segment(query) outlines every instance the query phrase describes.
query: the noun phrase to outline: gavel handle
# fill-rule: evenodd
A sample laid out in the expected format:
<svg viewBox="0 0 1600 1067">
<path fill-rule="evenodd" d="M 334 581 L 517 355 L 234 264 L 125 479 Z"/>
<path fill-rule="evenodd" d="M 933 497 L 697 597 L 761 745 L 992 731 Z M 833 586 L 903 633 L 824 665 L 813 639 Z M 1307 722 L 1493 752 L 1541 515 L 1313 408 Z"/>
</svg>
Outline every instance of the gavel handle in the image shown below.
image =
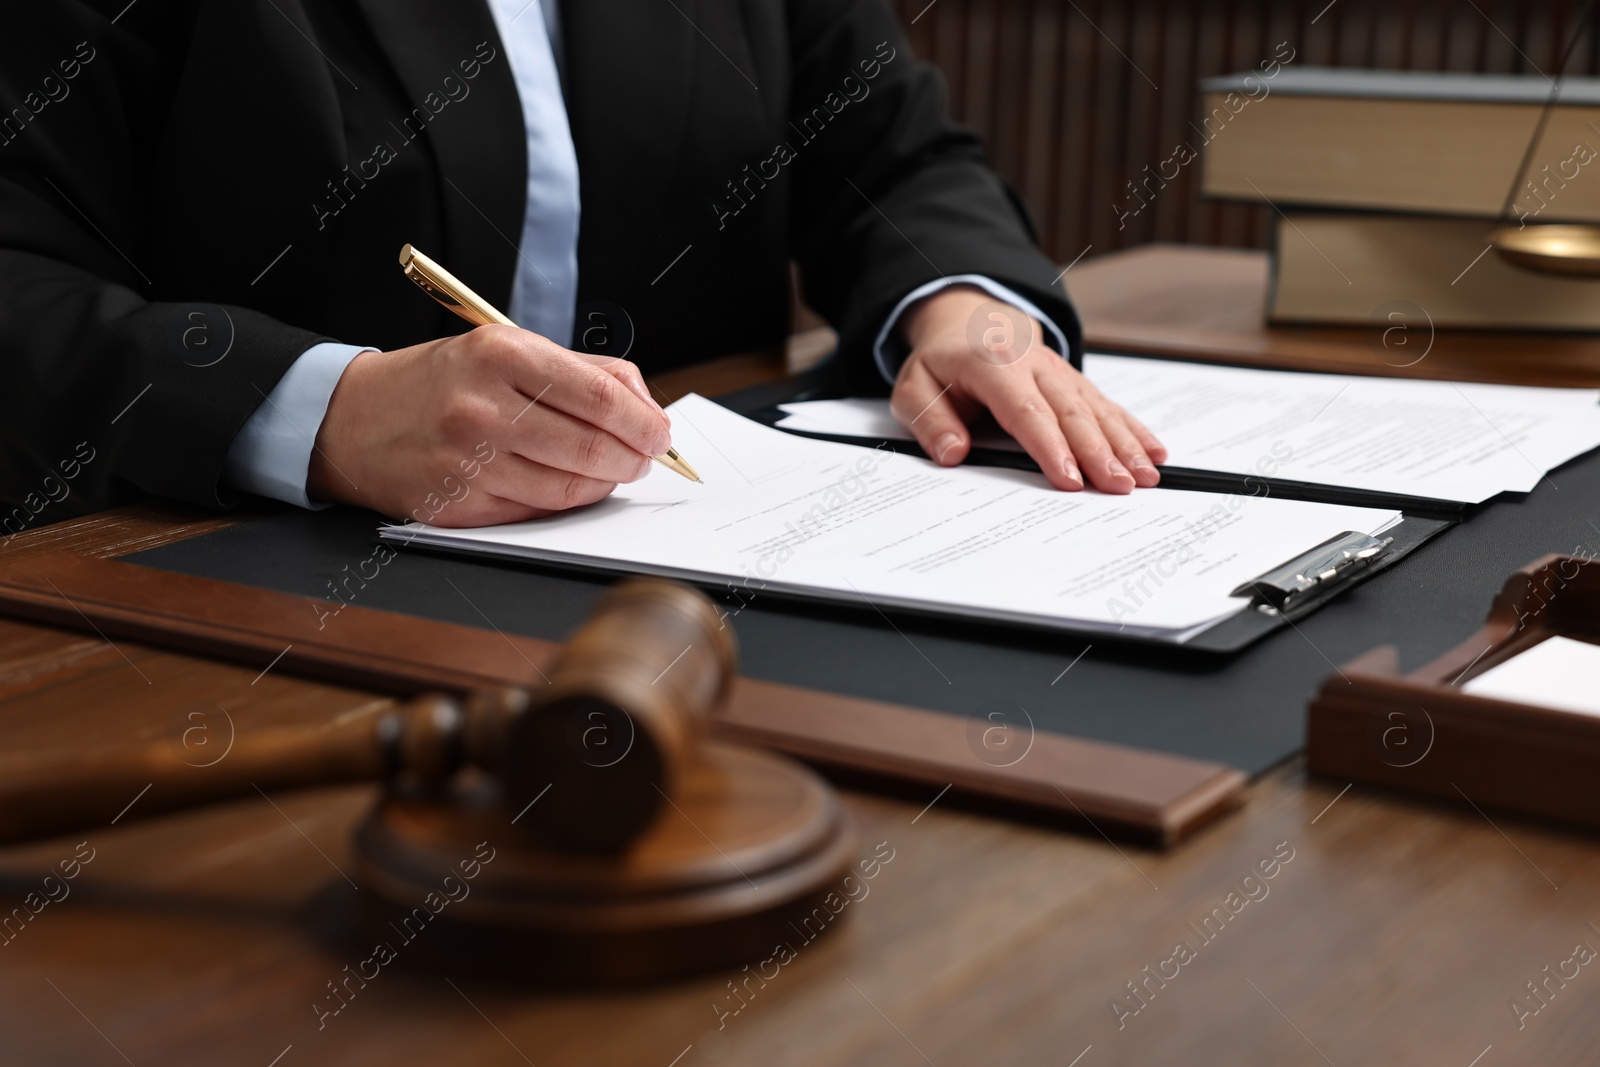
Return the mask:
<svg viewBox="0 0 1600 1067">
<path fill-rule="evenodd" d="M 209 737 L 204 753 L 188 749 L 180 735 L 131 746 L 35 753 L 0 762 L 0 842 L 10 843 L 81 831 L 232 798 L 289 789 L 379 780 L 407 770 L 425 780 L 440 780 L 459 767 L 465 755 L 463 713 L 455 700 L 427 693 L 392 709 L 322 726 L 264 729 L 234 736 L 224 750 L 222 737 Z"/>
</svg>

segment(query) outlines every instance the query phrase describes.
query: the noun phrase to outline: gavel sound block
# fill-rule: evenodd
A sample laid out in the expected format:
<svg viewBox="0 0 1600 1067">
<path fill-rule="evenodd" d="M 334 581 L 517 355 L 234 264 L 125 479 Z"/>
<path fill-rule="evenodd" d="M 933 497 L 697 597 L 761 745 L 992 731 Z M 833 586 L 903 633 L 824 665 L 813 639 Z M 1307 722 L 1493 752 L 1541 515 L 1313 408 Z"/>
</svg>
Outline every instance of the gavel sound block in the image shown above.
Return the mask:
<svg viewBox="0 0 1600 1067">
<path fill-rule="evenodd" d="M 540 688 L 423 694 L 386 713 L 312 730 L 288 729 L 238 737 L 225 759 L 198 769 L 168 742 L 11 762 L 0 781 L 0 842 L 37 838 L 104 823 L 105 813 L 154 782 L 138 816 L 269 790 L 381 779 L 390 787 L 356 836 L 357 880 L 367 898 L 368 933 L 413 958 L 456 959 L 519 977 L 598 981 L 646 980 L 736 963 L 769 953 L 838 886 L 856 851 L 853 826 L 828 785 L 788 758 L 705 741 L 710 715 L 730 684 L 738 658 L 732 637 L 705 596 L 676 583 L 637 579 L 615 587 L 564 650 Z"/>
<path fill-rule="evenodd" d="M 1588 714 L 1488 697 L 1465 690 L 1461 684 L 1557 634 L 1600 645 L 1600 563 L 1590 557 L 1548 555 L 1509 575 L 1481 630 L 1433 661 L 1402 675 L 1398 650 L 1387 646 L 1369 651 L 1327 678 L 1308 706 L 1307 764 L 1313 774 L 1439 796 L 1453 803 L 1513 811 L 1600 828 L 1600 719 Z"/>
</svg>

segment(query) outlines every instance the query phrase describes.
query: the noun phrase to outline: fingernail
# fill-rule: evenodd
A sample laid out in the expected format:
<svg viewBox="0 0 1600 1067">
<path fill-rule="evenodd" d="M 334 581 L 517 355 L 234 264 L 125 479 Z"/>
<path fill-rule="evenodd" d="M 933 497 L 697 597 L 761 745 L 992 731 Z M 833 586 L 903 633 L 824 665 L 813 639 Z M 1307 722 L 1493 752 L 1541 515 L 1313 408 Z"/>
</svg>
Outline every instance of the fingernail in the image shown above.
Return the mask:
<svg viewBox="0 0 1600 1067">
<path fill-rule="evenodd" d="M 665 454 L 671 447 L 671 434 L 663 429 L 653 437 L 649 450 L 652 456 Z"/>
<path fill-rule="evenodd" d="M 1133 477 L 1127 469 L 1116 459 L 1111 459 L 1107 465 L 1107 469 L 1110 476 L 1114 478 L 1124 477 L 1133 480 Z"/>
<path fill-rule="evenodd" d="M 1154 485 L 1159 479 L 1159 471 L 1146 457 L 1140 456 L 1133 459 L 1133 467 L 1136 474 L 1146 485 Z"/>
<path fill-rule="evenodd" d="M 1063 475 L 1065 480 L 1074 484 L 1075 487 L 1081 488 L 1083 484 L 1083 480 L 1081 474 L 1075 464 L 1069 460 L 1064 460 L 1062 466 Z"/>
<path fill-rule="evenodd" d="M 943 464 L 949 452 L 960 444 L 960 436 L 953 432 L 947 432 L 939 437 L 934 444 L 934 454 L 937 461 Z"/>
</svg>

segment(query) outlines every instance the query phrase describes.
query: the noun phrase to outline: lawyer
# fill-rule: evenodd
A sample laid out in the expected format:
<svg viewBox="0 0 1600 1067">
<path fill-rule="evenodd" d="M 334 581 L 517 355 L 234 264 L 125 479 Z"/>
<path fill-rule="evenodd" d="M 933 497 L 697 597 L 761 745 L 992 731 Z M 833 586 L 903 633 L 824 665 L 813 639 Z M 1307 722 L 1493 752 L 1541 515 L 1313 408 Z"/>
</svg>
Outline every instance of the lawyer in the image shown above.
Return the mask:
<svg viewBox="0 0 1600 1067">
<path fill-rule="evenodd" d="M 218 508 L 253 493 L 305 506 L 340 501 L 407 516 L 475 454 L 498 457 L 437 521 L 457 527 L 516 520 L 594 501 L 643 474 L 670 438 L 670 424 L 639 376 L 716 356 L 780 345 L 789 329 L 789 262 L 797 262 L 806 299 L 839 330 L 841 363 L 857 389 L 893 387 L 893 411 L 940 464 L 960 463 L 971 445 L 967 424 L 986 409 L 1025 445 L 1055 487 L 1123 492 L 1157 483 L 1160 443 L 1080 376 L 1081 334 L 1054 265 L 1036 249 L 1020 202 L 985 165 L 977 139 L 948 120 L 940 77 L 914 60 L 884 0 L 64 0 L 33 6 L 0 39 L 0 503 L 46 522 L 153 493 Z M 394 257 L 406 241 L 426 250 L 522 326 L 468 331 L 403 278 Z M 97 455 L 48 517 L 28 504 L 43 478 L 86 449 Z"/>
</svg>

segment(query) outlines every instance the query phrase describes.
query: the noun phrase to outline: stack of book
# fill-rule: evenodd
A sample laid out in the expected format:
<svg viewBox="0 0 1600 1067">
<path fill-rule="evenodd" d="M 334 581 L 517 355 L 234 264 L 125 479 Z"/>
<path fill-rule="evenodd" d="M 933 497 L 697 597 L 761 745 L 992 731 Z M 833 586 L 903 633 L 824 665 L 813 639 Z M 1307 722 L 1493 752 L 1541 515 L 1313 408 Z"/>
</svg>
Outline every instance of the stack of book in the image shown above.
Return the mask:
<svg viewBox="0 0 1600 1067">
<path fill-rule="evenodd" d="M 1270 82 L 1253 73 L 1202 81 L 1203 191 L 1209 197 L 1270 203 L 1277 219 L 1270 321 L 1285 323 L 1383 323 L 1390 308 L 1419 307 L 1435 326 L 1519 329 L 1600 330 L 1600 282 L 1535 273 L 1510 265 L 1489 249 L 1487 236 L 1498 224 L 1600 223 L 1600 78 L 1565 78 L 1542 135 L 1529 151 L 1553 84 L 1540 76 L 1503 76 L 1284 67 Z"/>
</svg>

